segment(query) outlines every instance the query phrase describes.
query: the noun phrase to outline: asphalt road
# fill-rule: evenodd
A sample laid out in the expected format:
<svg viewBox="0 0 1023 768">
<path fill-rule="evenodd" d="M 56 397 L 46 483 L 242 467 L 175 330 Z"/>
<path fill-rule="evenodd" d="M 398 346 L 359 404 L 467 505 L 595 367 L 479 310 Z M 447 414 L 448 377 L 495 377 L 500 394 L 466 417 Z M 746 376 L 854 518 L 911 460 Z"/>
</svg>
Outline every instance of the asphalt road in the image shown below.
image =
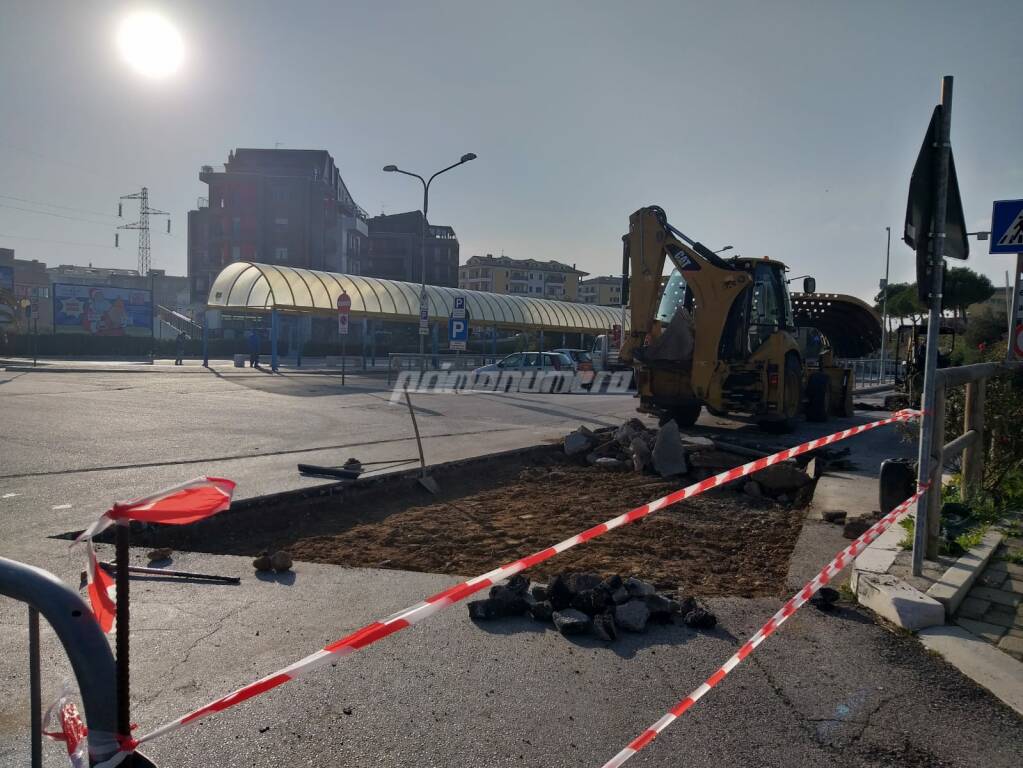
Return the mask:
<svg viewBox="0 0 1023 768">
<path fill-rule="evenodd" d="M 599 766 L 709 674 L 780 605 L 780 600 L 712 600 L 722 627 L 708 634 L 667 626 L 608 645 L 590 641 L 572 642 L 523 620 L 476 627 L 461 604 L 311 676 L 152 743 L 147 752 L 162 766 L 280 766 L 305 765 L 402 766 Z M 82 557 L 51 536 L 84 525 L 113 499 L 133 496 L 204 472 L 235 478 L 242 497 L 308 484 L 293 469 L 297 461 L 337 464 L 352 454 L 366 461 L 415 456 L 407 409 L 392 405 L 379 380 L 351 380 L 343 391 L 336 377 L 239 374 L 1 374 L 0 554 L 38 564 L 77 584 Z M 1023 749 L 1021 719 L 909 638 L 889 631 L 853 607 L 828 616 L 808 606 L 688 714 L 629 764 L 639 766 L 1016 766 Z M 143 732 L 321 647 L 351 630 L 413 603 L 454 581 L 448 576 L 298 563 L 293 577 L 258 579 L 243 558 L 180 552 L 175 566 L 243 577 L 239 587 L 137 580 L 133 585 L 133 716 Z M 428 461 L 440 461 L 553 440 L 578 424 L 612 424 L 632 414 L 633 398 L 607 395 L 436 395 L 414 396 Z M 0 765 L 27 765 L 28 710 L 25 607 L 0 599 Z M 849 443 L 861 468 L 831 482 L 829 505 L 844 501 L 851 510 L 868 503 L 879 458 L 908 450 L 891 432 L 875 432 Z M 792 561 L 790 583 L 798 583 L 844 543 L 833 526 L 808 523 Z M 67 673 L 62 651 L 44 627 L 44 699 L 52 694 Z M 46 765 L 65 765 L 57 745 L 46 746 Z M 749 432 L 749 428 L 705 418 L 704 425 Z M 825 430 L 806 424 L 792 442 Z"/>
</svg>

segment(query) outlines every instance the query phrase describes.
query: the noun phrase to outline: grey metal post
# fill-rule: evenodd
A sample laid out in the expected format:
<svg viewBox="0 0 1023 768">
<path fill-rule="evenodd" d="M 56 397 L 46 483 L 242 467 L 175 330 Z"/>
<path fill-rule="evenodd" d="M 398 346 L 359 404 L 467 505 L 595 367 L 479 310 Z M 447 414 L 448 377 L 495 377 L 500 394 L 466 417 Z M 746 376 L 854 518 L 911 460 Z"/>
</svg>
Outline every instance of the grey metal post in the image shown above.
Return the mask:
<svg viewBox="0 0 1023 768">
<path fill-rule="evenodd" d="M 923 561 L 928 547 L 928 522 L 929 497 L 940 492 L 941 474 L 932 472 L 932 441 L 935 425 L 935 377 L 937 366 L 942 297 L 943 263 L 945 249 L 950 147 L 950 131 L 953 85 L 953 76 L 945 76 L 942 81 L 941 102 L 941 117 L 937 127 L 938 136 L 932 137 L 937 146 L 937 160 L 934 209 L 930 232 L 932 276 L 922 402 L 923 415 L 920 428 L 918 462 L 918 485 L 929 483 L 934 475 L 938 481 L 917 502 L 912 559 L 912 574 L 918 577 L 922 572 Z"/>
<path fill-rule="evenodd" d="M 279 319 L 278 312 L 275 306 L 271 311 L 271 370 L 276 373 L 278 369 L 278 347 Z"/>
<path fill-rule="evenodd" d="M 1007 360 L 1017 359 L 1013 349 L 1017 325 L 1021 323 L 1020 314 L 1023 308 L 1020 295 L 1023 290 L 1023 281 L 1021 277 L 1023 273 L 1023 253 L 1019 253 L 1016 258 L 1015 273 L 1013 283 L 1013 292 L 1008 322 Z"/>
<path fill-rule="evenodd" d="M 881 372 L 878 380 L 878 384 L 884 384 L 886 370 L 885 365 L 886 339 L 888 330 L 887 325 L 887 302 L 889 290 L 890 257 L 891 227 L 886 227 L 887 237 L 886 259 L 885 282 L 882 298 L 882 337 L 880 351 L 880 364 Z"/>
<path fill-rule="evenodd" d="M 30 605 L 29 610 L 29 660 L 30 682 L 31 732 L 31 762 L 32 768 L 42 768 L 42 715 L 40 646 L 39 611 Z"/>
<path fill-rule="evenodd" d="M 202 329 L 202 343 L 203 367 L 209 367 L 208 340 L 208 317 L 206 317 Z"/>
</svg>

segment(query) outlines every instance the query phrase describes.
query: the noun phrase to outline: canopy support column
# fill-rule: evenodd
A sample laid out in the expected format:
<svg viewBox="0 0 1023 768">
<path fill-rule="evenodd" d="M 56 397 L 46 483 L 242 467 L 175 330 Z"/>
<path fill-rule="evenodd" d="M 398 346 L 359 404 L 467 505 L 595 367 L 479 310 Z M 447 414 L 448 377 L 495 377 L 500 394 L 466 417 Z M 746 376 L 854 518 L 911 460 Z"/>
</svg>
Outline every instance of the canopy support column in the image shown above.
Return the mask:
<svg viewBox="0 0 1023 768">
<path fill-rule="evenodd" d="M 274 373 L 278 371 L 278 347 L 279 319 L 278 312 L 275 307 L 271 312 L 271 369 Z"/>
</svg>

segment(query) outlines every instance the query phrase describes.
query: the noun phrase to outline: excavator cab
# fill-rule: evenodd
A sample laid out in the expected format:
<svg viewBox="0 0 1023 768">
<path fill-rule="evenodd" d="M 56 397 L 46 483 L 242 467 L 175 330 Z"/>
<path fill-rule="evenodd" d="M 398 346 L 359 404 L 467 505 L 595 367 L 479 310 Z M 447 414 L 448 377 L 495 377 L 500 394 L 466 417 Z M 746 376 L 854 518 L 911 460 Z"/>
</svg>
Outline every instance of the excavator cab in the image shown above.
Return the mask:
<svg viewBox="0 0 1023 768">
<path fill-rule="evenodd" d="M 662 209 L 648 206 L 630 217 L 630 232 L 624 237 L 623 268 L 630 294 L 631 326 L 620 357 L 634 365 L 641 410 L 674 419 L 684 426 L 694 423 L 704 405 L 713 413 L 750 417 L 773 430 L 791 430 L 808 397 L 807 416 L 826 418 L 831 409 L 828 377 L 818 372 L 807 375 L 783 263 L 769 259 L 723 259 L 669 225 Z M 661 277 L 666 258 L 676 265 L 661 291 Z M 813 289 L 812 279 L 803 287 Z"/>
</svg>

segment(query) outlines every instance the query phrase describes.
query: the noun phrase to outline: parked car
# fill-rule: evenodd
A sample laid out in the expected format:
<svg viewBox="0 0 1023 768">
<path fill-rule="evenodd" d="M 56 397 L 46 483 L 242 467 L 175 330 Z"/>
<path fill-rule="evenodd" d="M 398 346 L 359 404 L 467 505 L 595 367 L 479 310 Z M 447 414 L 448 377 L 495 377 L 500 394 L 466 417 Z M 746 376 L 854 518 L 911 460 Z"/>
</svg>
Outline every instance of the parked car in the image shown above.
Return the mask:
<svg viewBox="0 0 1023 768">
<path fill-rule="evenodd" d="M 479 367 L 473 371 L 475 386 L 479 388 L 497 388 L 503 386 L 506 392 L 513 387 L 512 377 L 505 377 L 502 383 L 502 373 L 520 373 L 519 387 L 523 386 L 532 391 L 537 377 L 542 376 L 550 380 L 550 388 L 543 386 L 542 391 L 560 392 L 571 386 L 568 372 L 575 372 L 574 364 L 571 358 L 559 352 L 523 352 L 512 354 L 495 363 Z"/>
<path fill-rule="evenodd" d="M 580 349 L 559 348 L 552 351 L 562 354 L 568 357 L 572 362 L 574 371 L 579 375 L 580 381 L 584 386 L 589 387 L 593 382 L 595 375 L 592 357 L 588 350 Z"/>
</svg>

